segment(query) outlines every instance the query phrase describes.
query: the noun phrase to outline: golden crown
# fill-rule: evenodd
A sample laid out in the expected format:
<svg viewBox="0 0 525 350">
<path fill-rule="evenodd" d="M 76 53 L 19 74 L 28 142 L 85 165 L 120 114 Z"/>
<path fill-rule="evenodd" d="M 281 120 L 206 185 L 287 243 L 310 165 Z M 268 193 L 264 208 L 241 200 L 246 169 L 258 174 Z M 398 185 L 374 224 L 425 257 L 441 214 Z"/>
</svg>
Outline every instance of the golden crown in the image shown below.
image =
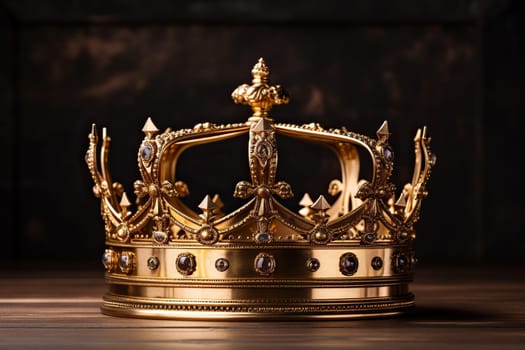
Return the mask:
<svg viewBox="0 0 525 350">
<path fill-rule="evenodd" d="M 94 182 L 93 192 L 101 201 L 101 212 L 105 226 L 107 250 L 102 254 L 109 290 L 103 299 L 102 312 L 110 315 L 157 318 L 209 319 L 261 318 L 345 318 L 393 315 L 409 310 L 414 306 L 414 296 L 409 290 L 415 259 L 412 242 L 415 237 L 414 225 L 419 217 L 421 201 L 427 194 L 425 187 L 436 159 L 430 149 L 426 128 L 417 131 L 415 138 L 415 167 L 412 179 L 396 198 L 394 185 L 389 182 L 393 167 L 393 152 L 388 142 L 390 134 L 386 120 L 378 130 L 376 139 L 342 129 L 326 129 L 315 123 L 300 126 L 276 123 L 269 115 L 272 106 L 289 102 L 288 94 L 278 85 L 270 85 L 268 68 L 262 57 L 252 69 L 253 83 L 240 85 L 231 93 L 234 102 L 251 106 L 254 114 L 244 123 L 221 125 L 202 123 L 191 128 L 160 133 L 149 117 L 142 130 L 146 134 L 137 154 L 141 178 L 133 184 L 137 198 L 136 211 L 130 212 L 131 204 L 121 184 L 112 181 L 108 167 L 109 136 L 103 128 L 99 167 L 97 161 L 97 131 L 93 124 L 86 160 Z M 231 213 L 223 213 L 221 198 L 205 195 L 196 212 L 181 200 L 189 193 L 187 184 L 176 179 L 177 158 L 189 147 L 225 140 L 249 133 L 248 158 L 251 180 L 238 182 L 233 195 L 248 202 Z M 306 193 L 299 203 L 303 208 L 297 214 L 286 207 L 275 198 L 291 198 L 293 194 L 291 184 L 276 180 L 278 153 L 276 135 L 320 144 L 334 151 L 340 161 L 341 178 L 329 183 L 328 193 L 338 198 L 331 205 L 322 195 L 313 202 Z M 360 179 L 358 149 L 364 149 L 372 159 L 371 179 Z"/>
</svg>

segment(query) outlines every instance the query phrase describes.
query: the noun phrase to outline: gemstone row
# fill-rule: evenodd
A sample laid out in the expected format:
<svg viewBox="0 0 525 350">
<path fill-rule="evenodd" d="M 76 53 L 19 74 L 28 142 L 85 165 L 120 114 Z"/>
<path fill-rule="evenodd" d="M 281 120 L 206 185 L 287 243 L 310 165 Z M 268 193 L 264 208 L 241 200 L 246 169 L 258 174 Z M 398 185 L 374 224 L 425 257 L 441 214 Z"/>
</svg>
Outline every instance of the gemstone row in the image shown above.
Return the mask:
<svg viewBox="0 0 525 350">
<path fill-rule="evenodd" d="M 136 266 L 134 253 L 128 251 L 124 251 L 119 254 L 111 249 L 106 249 L 102 258 L 102 263 L 108 272 L 119 271 L 126 274 L 132 273 Z M 260 276 L 270 276 L 275 270 L 277 266 L 277 261 L 270 253 L 259 253 L 255 258 L 253 262 L 253 268 Z M 178 272 L 182 275 L 188 276 L 193 274 L 197 268 L 197 263 L 196 258 L 193 254 L 186 252 L 178 255 L 175 262 L 175 266 Z M 339 270 L 343 276 L 352 276 L 359 270 L 359 261 L 357 257 L 354 253 L 348 252 L 341 255 L 339 259 Z M 398 252 L 393 255 L 392 265 L 395 273 L 405 273 L 409 271 L 415 259 L 402 252 Z M 321 267 L 321 262 L 316 258 L 308 258 L 304 265 L 307 272 L 315 272 Z M 231 265 L 229 260 L 225 258 L 220 258 L 215 261 L 215 267 L 217 271 L 224 272 L 228 270 Z M 382 269 L 384 265 L 382 257 L 376 256 L 370 260 L 370 266 L 377 271 Z M 160 265 L 159 257 L 152 256 L 147 259 L 147 266 L 152 271 L 157 270 Z"/>
</svg>

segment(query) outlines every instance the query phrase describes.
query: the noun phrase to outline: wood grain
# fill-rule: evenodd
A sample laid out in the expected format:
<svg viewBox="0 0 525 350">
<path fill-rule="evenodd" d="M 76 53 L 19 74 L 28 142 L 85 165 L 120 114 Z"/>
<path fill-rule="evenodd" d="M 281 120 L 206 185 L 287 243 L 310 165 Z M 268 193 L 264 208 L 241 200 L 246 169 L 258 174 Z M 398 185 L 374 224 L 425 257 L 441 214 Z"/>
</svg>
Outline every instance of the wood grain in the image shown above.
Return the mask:
<svg viewBox="0 0 525 350">
<path fill-rule="evenodd" d="M 525 285 L 522 269 L 452 268 L 440 269 L 422 268 L 417 273 L 417 279 L 413 285 L 417 300 L 417 307 L 413 313 L 399 318 L 352 321 L 278 322 L 198 322 L 130 319 L 105 316 L 100 313 L 99 307 L 105 288 L 101 271 L 90 271 L 74 274 L 65 272 L 26 272 L 17 277 L 13 272 L 0 274 L 0 349 L 87 349 L 100 348 L 123 349 L 200 349 L 204 348 L 227 349 L 441 349 L 525 349 Z"/>
</svg>

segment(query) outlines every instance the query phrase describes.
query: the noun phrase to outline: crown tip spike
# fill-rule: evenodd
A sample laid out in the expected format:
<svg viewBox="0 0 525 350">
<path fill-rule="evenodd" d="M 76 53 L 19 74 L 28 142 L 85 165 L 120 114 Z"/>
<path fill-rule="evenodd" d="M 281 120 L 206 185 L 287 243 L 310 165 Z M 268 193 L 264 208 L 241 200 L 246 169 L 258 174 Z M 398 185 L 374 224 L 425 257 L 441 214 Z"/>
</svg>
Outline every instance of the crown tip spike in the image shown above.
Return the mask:
<svg viewBox="0 0 525 350">
<path fill-rule="evenodd" d="M 155 135 L 159 132 L 159 130 L 155 125 L 152 120 L 151 117 L 148 117 L 142 129 L 143 132 L 149 137 L 151 137 Z"/>
<path fill-rule="evenodd" d="M 414 138 L 414 142 L 419 142 L 421 139 L 421 128 L 418 128 L 416 134 Z"/>
<path fill-rule="evenodd" d="M 318 198 L 310 207 L 311 208 L 315 210 L 327 210 L 331 208 L 331 206 L 322 194 Z"/>
<path fill-rule="evenodd" d="M 384 142 L 384 141 L 388 140 L 388 139 L 390 135 L 388 123 L 389 122 L 385 120 L 377 131 L 376 134 L 379 140 Z"/>
<path fill-rule="evenodd" d="M 206 195 L 199 205 L 198 208 L 202 210 L 203 211 L 211 211 L 216 208 L 216 204 L 213 201 L 209 195 Z"/>
<path fill-rule="evenodd" d="M 96 141 L 98 138 L 97 128 L 95 123 L 92 123 L 91 127 L 91 131 L 89 135 L 88 136 L 90 140 L 96 142 Z"/>
<path fill-rule="evenodd" d="M 313 202 L 311 198 L 308 193 L 305 193 L 302 198 L 299 202 L 299 205 L 305 207 L 310 207 L 313 203 Z"/>
<path fill-rule="evenodd" d="M 406 207 L 407 204 L 406 199 L 404 193 L 401 193 L 398 199 L 395 204 L 396 207 Z"/>
<path fill-rule="evenodd" d="M 126 192 L 123 192 L 120 203 L 121 208 L 128 208 L 131 204 L 126 194 Z"/>
<path fill-rule="evenodd" d="M 221 199 L 219 194 L 215 194 L 212 199 L 212 201 L 216 207 L 216 208 L 220 209 L 224 207 L 224 204 Z"/>
<path fill-rule="evenodd" d="M 427 127 L 425 126 L 423 126 L 422 135 L 421 134 L 422 139 L 426 139 L 427 137 Z"/>
</svg>

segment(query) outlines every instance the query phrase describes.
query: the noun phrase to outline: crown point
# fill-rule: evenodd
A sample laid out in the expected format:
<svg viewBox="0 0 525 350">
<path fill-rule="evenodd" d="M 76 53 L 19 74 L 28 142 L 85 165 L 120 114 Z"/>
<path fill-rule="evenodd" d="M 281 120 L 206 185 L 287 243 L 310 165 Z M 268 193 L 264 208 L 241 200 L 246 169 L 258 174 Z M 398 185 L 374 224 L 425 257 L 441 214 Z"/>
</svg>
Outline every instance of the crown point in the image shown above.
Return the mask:
<svg viewBox="0 0 525 350">
<path fill-rule="evenodd" d="M 315 210 L 327 210 L 331 208 L 331 206 L 328 202 L 323 195 L 320 195 L 316 201 L 309 207 Z"/>
<path fill-rule="evenodd" d="M 199 205 L 198 208 L 202 210 L 203 211 L 211 211 L 216 208 L 216 204 L 213 201 L 209 195 L 206 195 Z"/>
<path fill-rule="evenodd" d="M 159 132 L 159 130 L 155 125 L 152 120 L 151 117 L 148 117 L 142 129 L 143 132 L 149 137 L 151 137 L 155 135 Z"/>
<path fill-rule="evenodd" d="M 388 124 L 388 121 L 385 120 L 381 126 L 377 131 L 376 134 L 378 138 L 379 141 L 383 142 L 387 141 L 390 135 Z"/>
<path fill-rule="evenodd" d="M 414 138 L 414 142 L 419 142 L 421 139 L 421 130 L 422 129 L 418 128 L 416 134 Z"/>
<path fill-rule="evenodd" d="M 404 193 L 401 193 L 400 196 L 394 205 L 397 207 L 406 207 L 406 199 Z"/>
<path fill-rule="evenodd" d="M 308 193 L 305 193 L 299 203 L 300 206 L 306 207 L 310 207 L 313 203 L 312 199 L 311 198 Z"/>
<path fill-rule="evenodd" d="M 224 204 L 221 199 L 219 194 L 215 194 L 213 198 L 212 197 L 212 201 L 217 209 L 220 209 L 224 207 Z"/>
<path fill-rule="evenodd" d="M 125 192 L 123 192 L 120 203 L 121 208 L 124 210 L 130 206 L 131 204 Z"/>
</svg>

